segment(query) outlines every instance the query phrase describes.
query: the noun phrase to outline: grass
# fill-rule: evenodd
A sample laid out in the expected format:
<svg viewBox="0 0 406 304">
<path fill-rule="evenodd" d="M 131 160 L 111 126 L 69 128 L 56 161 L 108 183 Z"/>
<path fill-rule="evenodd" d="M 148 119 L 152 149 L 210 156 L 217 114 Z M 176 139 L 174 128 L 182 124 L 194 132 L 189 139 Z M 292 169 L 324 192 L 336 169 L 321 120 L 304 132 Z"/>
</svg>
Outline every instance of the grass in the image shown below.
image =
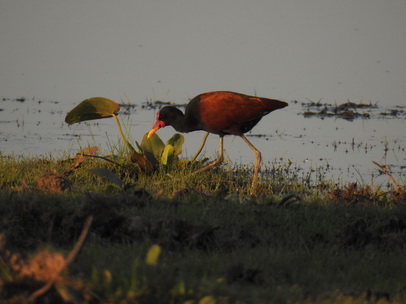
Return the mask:
<svg viewBox="0 0 406 304">
<path fill-rule="evenodd" d="M 184 163 L 150 174 L 139 173 L 125 158 L 114 159 L 121 167 L 98 159 L 88 159 L 72 170 L 75 159 L 18 159 L 2 155 L 0 159 L 0 294 L 0 303 L 28 303 L 31 296 L 48 282 L 52 282 L 50 288 L 36 298 L 37 303 L 218 303 L 403 303 L 406 299 L 406 260 L 404 256 L 406 244 L 406 214 L 405 185 L 400 185 L 399 191 L 383 191 L 370 185 L 349 184 L 338 187 L 331 181 L 311 182 L 308 176 L 301 176 L 287 164 L 268 165 L 263 171 L 256 194 L 250 195 L 252 167 L 227 166 L 198 175 L 189 175 L 194 166 Z M 64 268 L 64 263 L 82 231 L 85 221 L 91 217 L 93 221 L 78 255 Z M 111 169 L 124 183 L 119 186 L 102 177 L 90 174 L 88 170 L 101 167 Z M 162 251 L 155 258 L 156 265 L 145 263 L 150 248 L 158 248 Z"/>
</svg>

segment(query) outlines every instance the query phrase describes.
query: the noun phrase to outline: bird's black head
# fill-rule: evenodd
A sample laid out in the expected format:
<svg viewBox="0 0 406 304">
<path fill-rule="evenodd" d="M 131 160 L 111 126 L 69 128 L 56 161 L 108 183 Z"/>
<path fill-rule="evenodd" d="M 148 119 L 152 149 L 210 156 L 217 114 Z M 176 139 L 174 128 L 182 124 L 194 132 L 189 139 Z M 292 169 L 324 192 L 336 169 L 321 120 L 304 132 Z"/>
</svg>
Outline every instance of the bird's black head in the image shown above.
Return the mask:
<svg viewBox="0 0 406 304">
<path fill-rule="evenodd" d="M 170 125 L 174 125 L 178 120 L 183 118 L 184 116 L 182 112 L 178 109 L 172 106 L 164 106 L 157 114 L 157 121 L 161 121 L 164 122 L 165 126 Z"/>
<path fill-rule="evenodd" d="M 174 107 L 170 106 L 165 106 L 158 112 L 157 113 L 156 117 L 156 121 L 153 127 L 148 134 L 147 138 L 150 138 L 157 130 L 166 126 L 173 126 L 177 131 L 178 129 L 180 124 L 181 124 L 184 117 L 183 113 L 178 109 Z"/>
</svg>

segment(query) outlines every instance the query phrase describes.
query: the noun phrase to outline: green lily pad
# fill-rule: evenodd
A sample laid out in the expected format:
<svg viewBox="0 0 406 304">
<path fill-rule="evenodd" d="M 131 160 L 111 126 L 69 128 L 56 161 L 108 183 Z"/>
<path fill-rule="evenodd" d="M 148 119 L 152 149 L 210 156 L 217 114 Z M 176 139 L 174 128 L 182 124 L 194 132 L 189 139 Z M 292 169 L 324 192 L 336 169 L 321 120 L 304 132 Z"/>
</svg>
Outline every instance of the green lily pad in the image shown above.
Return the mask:
<svg viewBox="0 0 406 304">
<path fill-rule="evenodd" d="M 182 146 L 184 142 L 184 136 L 181 134 L 177 133 L 173 135 L 167 142 L 168 145 L 172 145 L 174 148 L 174 156 L 181 154 L 182 150 Z"/>
<path fill-rule="evenodd" d="M 156 159 L 154 160 L 160 159 L 165 147 L 165 145 L 157 134 L 155 134 L 149 138 L 147 138 L 148 133 L 146 133 L 143 138 L 142 142 L 141 143 L 141 148 L 144 154 L 150 159 Z"/>
<path fill-rule="evenodd" d="M 173 146 L 168 144 L 169 145 L 166 145 L 162 154 L 161 159 L 161 164 L 166 165 L 170 164 L 172 161 L 174 157 L 174 152 L 175 150 Z"/>
<path fill-rule="evenodd" d="M 93 97 L 95 98 L 90 98 L 83 101 L 68 113 L 65 119 L 65 123 L 72 124 L 84 121 L 98 119 L 103 118 L 112 117 L 117 114 L 120 108 L 119 104 L 118 104 L 111 100 L 103 97 Z"/>
</svg>

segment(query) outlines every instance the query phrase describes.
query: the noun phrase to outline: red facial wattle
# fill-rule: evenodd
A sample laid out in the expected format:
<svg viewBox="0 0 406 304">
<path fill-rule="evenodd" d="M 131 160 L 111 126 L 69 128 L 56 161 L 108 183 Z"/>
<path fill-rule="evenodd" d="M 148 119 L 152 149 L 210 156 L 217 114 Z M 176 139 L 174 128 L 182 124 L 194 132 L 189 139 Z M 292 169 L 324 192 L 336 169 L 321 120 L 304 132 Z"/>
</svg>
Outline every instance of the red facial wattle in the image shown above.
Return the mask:
<svg viewBox="0 0 406 304">
<path fill-rule="evenodd" d="M 166 126 L 165 122 L 161 120 L 160 119 L 160 112 L 158 111 L 156 115 L 156 121 L 153 127 L 149 133 L 148 132 L 147 138 L 150 138 L 157 130 Z"/>
</svg>

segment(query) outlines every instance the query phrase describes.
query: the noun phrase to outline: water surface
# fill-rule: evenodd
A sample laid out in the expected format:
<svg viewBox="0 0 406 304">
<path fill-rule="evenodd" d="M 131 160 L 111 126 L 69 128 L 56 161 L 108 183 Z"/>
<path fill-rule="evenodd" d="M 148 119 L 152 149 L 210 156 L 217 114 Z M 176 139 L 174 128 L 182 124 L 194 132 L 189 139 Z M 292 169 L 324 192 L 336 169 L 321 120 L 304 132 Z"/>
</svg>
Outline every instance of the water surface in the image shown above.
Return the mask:
<svg viewBox="0 0 406 304">
<path fill-rule="evenodd" d="M 274 112 L 264 117 L 258 125 L 247 135 L 250 140 L 262 153 L 264 164 L 289 164 L 304 175 L 310 174 L 314 180 L 321 176 L 345 183 L 354 181 L 372 183 L 386 187 L 389 182 L 388 178 L 379 171 L 372 161 L 389 166 L 394 177 L 399 182 L 404 182 L 406 174 L 406 121 L 405 108 L 401 106 L 386 108 L 375 107 L 354 110 L 361 114 L 369 114 L 349 120 L 341 117 L 314 115 L 306 118 L 303 113 L 310 110 L 320 111 L 320 107 L 313 107 L 297 102 L 290 102 L 289 107 Z M 0 101 L 0 151 L 3 155 L 10 154 L 17 156 L 50 156 L 57 157 L 73 155 L 88 145 L 98 145 L 102 154 L 110 154 L 118 146 L 119 136 L 114 119 L 103 119 L 68 126 L 64 121 L 65 114 L 77 104 L 57 101 L 44 101 L 33 98 L 10 99 L 4 98 Z M 120 111 L 123 124 L 129 132 L 132 140 L 141 141 L 142 137 L 153 125 L 157 108 L 148 106 L 145 102 L 122 106 Z M 255 158 L 251 150 L 240 138 L 233 136 L 225 136 L 225 153 L 227 161 L 243 165 L 254 165 Z M 193 156 L 201 142 L 204 131 L 185 134 L 185 142 L 182 157 L 189 158 Z M 218 136 L 210 135 L 203 152 L 206 157 L 215 158 L 218 150 Z M 165 141 L 175 133 L 174 129 L 167 127 L 158 131 L 159 136 Z"/>
</svg>

